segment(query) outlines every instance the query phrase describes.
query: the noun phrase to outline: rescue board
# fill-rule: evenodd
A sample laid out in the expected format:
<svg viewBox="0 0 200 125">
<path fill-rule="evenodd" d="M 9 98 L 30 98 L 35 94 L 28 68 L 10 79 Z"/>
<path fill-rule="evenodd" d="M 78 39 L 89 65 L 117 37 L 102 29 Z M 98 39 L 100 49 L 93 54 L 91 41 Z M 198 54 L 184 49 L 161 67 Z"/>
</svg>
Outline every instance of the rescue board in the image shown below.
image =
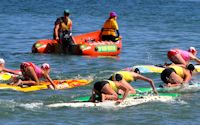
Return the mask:
<svg viewBox="0 0 200 125">
<path fill-rule="evenodd" d="M 48 82 L 43 82 L 45 81 L 41 82 L 40 81 L 40 85 L 28 86 L 17 86 L 1 83 L 0 84 L 0 89 L 7 89 L 23 92 L 29 92 L 36 91 L 40 90 L 49 89 L 49 87 L 50 83 Z M 58 89 L 68 89 L 77 87 L 86 85 L 92 82 L 92 80 L 82 79 L 70 79 L 68 80 L 53 80 L 55 84 L 57 84 Z"/>
<path fill-rule="evenodd" d="M 132 69 L 138 68 L 141 74 L 142 73 L 160 73 L 166 68 L 161 65 L 134 65 L 136 66 L 129 67 L 124 69 L 124 70 L 129 69 L 129 70 Z M 196 72 L 200 72 L 200 65 L 195 65 Z"/>
<path fill-rule="evenodd" d="M 90 98 L 89 96 L 81 97 L 76 99 L 72 102 L 62 103 L 57 103 L 48 105 L 46 106 L 52 108 L 67 107 L 72 107 L 76 108 L 85 107 L 95 107 L 110 108 L 114 108 L 116 107 L 121 108 L 125 107 L 132 106 L 145 103 L 156 101 L 159 101 L 164 102 L 172 100 L 179 96 L 179 94 L 165 93 L 164 93 L 157 95 L 150 95 L 134 94 L 130 94 L 123 102 L 119 103 L 118 103 L 115 101 L 96 102 L 88 102 L 89 98 Z"/>
</svg>

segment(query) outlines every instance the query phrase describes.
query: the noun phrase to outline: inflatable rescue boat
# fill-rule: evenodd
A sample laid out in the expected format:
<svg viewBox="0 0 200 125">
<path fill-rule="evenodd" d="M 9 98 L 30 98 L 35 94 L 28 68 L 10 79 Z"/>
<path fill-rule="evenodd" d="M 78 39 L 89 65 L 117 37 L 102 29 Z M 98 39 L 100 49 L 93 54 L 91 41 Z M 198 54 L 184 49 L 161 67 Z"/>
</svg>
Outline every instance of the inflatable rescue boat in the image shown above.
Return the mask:
<svg viewBox="0 0 200 125">
<path fill-rule="evenodd" d="M 95 56 L 116 56 L 120 54 L 122 47 L 122 42 L 121 38 L 117 41 L 116 42 L 108 41 L 101 41 L 99 35 L 100 37 L 100 30 L 97 31 L 88 33 L 75 36 L 72 36 L 73 43 L 71 46 L 70 44 L 68 48 L 67 54 L 84 55 Z M 40 40 L 35 43 L 34 44 L 32 47 L 32 53 L 63 53 L 62 45 L 59 41 L 47 39 L 45 40 Z"/>
</svg>

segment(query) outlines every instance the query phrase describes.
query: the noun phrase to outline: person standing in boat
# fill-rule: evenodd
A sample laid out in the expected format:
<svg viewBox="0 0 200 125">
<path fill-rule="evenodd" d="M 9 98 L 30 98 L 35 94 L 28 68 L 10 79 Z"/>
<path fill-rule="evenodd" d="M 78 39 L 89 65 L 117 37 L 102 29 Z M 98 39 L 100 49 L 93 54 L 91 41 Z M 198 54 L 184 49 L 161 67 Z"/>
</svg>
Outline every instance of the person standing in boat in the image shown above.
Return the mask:
<svg viewBox="0 0 200 125">
<path fill-rule="evenodd" d="M 154 93 L 157 95 L 158 93 L 154 84 L 153 80 L 142 75 L 140 73 L 138 68 L 134 69 L 133 69 L 126 71 L 119 71 L 111 75 L 112 76 L 108 79 L 110 80 L 114 80 L 116 74 L 120 74 L 123 78 L 122 82 L 124 82 L 122 83 L 128 87 L 126 88 L 129 88 L 130 92 L 129 90 L 130 94 L 136 94 L 136 92 L 134 88 L 128 83 L 130 83 L 137 80 L 143 80 L 150 83 L 151 86 Z"/>
<path fill-rule="evenodd" d="M 196 57 L 197 51 L 194 47 L 191 47 L 187 50 L 189 51 L 185 51 L 180 49 L 172 49 L 169 51 L 168 52 L 168 56 L 169 60 L 176 64 L 180 65 L 181 66 L 186 67 L 189 63 L 192 59 L 193 60 L 197 62 L 199 65 L 200 63 L 200 59 Z"/>
<path fill-rule="evenodd" d="M 161 75 L 161 79 L 166 85 L 168 87 L 178 86 L 182 84 L 187 83 L 192 79 L 192 74 L 195 69 L 194 65 L 190 64 L 186 66 L 188 67 L 185 68 L 178 65 L 172 64 L 174 65 L 171 65 L 167 67 L 162 71 Z"/>
<path fill-rule="evenodd" d="M 58 42 L 62 43 L 63 51 L 66 52 L 66 48 L 68 48 L 70 44 L 71 46 L 73 43 L 72 36 L 71 38 L 72 34 L 72 21 L 69 17 L 70 13 L 68 9 L 64 10 L 64 16 L 62 17 L 57 18 L 56 22 L 55 20 L 54 32 L 54 36 L 53 34 L 54 40 L 60 41 Z"/>
<path fill-rule="evenodd" d="M 101 30 L 100 37 L 101 35 L 101 40 L 104 41 L 111 41 L 115 42 L 119 40 L 120 35 L 117 21 L 117 16 L 116 12 L 110 12 L 110 16 L 109 17 L 104 24 L 102 29 Z"/>
</svg>

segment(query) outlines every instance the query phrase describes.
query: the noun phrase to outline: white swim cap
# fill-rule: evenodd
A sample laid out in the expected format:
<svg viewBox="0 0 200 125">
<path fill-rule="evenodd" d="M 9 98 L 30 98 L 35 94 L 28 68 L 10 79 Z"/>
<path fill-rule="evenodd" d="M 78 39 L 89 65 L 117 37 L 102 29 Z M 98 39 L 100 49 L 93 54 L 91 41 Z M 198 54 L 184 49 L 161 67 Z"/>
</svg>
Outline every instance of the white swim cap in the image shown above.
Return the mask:
<svg viewBox="0 0 200 125">
<path fill-rule="evenodd" d="M 5 60 L 2 58 L 0 58 L 0 64 L 5 64 Z"/>
<path fill-rule="evenodd" d="M 41 67 L 43 69 L 50 69 L 50 65 L 47 63 L 43 63 Z"/>
<path fill-rule="evenodd" d="M 194 48 L 196 47 L 190 47 L 188 51 L 189 52 L 193 53 L 198 51 Z"/>
</svg>

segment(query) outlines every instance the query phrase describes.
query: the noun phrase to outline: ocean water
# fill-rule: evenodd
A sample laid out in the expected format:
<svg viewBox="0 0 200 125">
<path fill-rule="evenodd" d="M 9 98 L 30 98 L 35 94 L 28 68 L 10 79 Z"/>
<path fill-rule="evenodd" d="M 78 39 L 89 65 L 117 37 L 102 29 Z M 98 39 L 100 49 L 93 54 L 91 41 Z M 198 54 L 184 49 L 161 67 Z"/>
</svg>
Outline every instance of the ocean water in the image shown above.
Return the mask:
<svg viewBox="0 0 200 125">
<path fill-rule="evenodd" d="M 77 97 L 91 94 L 92 84 L 96 81 L 101 80 L 109 77 L 112 72 L 117 71 L 123 68 L 139 64 L 162 64 L 165 62 L 169 62 L 165 53 L 171 48 L 175 48 L 188 49 L 188 47 L 193 46 L 199 50 L 200 46 L 199 40 L 200 36 L 200 0 L 108 0 L 95 1 L 93 0 L 40 0 L 1 0 L 0 5 L 0 56 L 6 60 L 6 67 L 13 69 L 18 69 L 21 62 L 26 61 L 31 61 L 39 65 L 40 64 L 46 62 L 50 63 L 52 68 L 51 75 L 52 79 L 89 78 L 93 78 L 94 82 L 86 86 L 73 89 L 56 91 L 50 90 L 40 91 L 28 93 L 23 93 L 5 90 L 0 90 L 0 124 L 3 125 L 28 125 L 40 124 L 55 125 L 75 124 L 87 125 L 89 124 L 94 125 L 107 124 L 111 125 L 118 124 L 139 124 L 144 125 L 148 124 L 161 125 L 176 124 L 180 125 L 199 124 L 200 120 L 199 103 L 199 92 L 195 92 L 183 93 L 177 101 L 163 103 L 159 102 L 153 102 L 125 108 L 121 109 L 82 108 L 49 108 L 45 106 L 54 103 L 67 102 Z M 118 58 L 110 58 L 102 57 L 96 58 L 92 57 L 57 54 L 31 54 L 31 46 L 39 39 L 51 39 L 54 22 L 58 16 L 62 16 L 63 12 L 67 7 L 71 12 L 71 18 L 73 22 L 73 35 L 94 31 L 100 29 L 107 18 L 110 11 L 115 11 L 118 15 L 118 20 L 119 30 L 123 40 L 123 49 Z M 159 74 L 149 74 L 145 76 L 152 78 L 157 86 L 161 83 Z M 142 81 L 138 81 L 131 84 L 136 87 L 149 87 L 148 83 Z M 198 75 L 194 77 L 194 81 L 199 82 Z"/>
</svg>

